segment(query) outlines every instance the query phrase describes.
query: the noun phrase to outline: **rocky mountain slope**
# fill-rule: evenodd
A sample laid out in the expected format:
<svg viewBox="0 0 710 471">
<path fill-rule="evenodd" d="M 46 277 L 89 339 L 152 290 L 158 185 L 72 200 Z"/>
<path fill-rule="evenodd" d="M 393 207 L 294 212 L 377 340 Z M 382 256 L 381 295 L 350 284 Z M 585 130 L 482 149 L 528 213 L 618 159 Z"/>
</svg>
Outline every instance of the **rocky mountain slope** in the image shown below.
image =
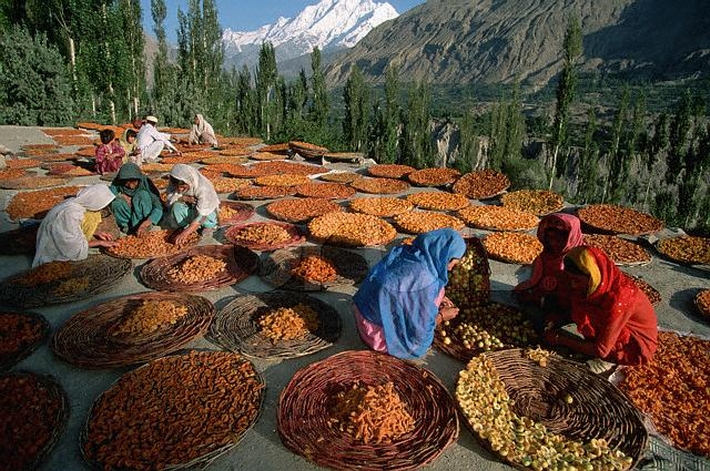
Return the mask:
<svg viewBox="0 0 710 471">
<path fill-rule="evenodd" d="M 383 80 L 386 67 L 391 63 L 398 64 L 401 75 L 409 80 L 423 79 L 433 83 L 509 83 L 518 80 L 534 87 L 545 85 L 561 68 L 562 41 L 570 17 L 577 16 L 581 21 L 584 37 L 583 71 L 624 72 L 653 79 L 671 79 L 710 74 L 710 16 L 707 12 L 707 0 L 686 0 L 682 2 L 671 2 L 664 0 L 568 0 L 552 2 L 541 0 L 429 0 L 392 21 L 378 27 L 354 47 L 330 63 L 327 73 L 329 83 L 343 83 L 347 78 L 353 64 L 357 63 L 369 80 Z"/>
</svg>

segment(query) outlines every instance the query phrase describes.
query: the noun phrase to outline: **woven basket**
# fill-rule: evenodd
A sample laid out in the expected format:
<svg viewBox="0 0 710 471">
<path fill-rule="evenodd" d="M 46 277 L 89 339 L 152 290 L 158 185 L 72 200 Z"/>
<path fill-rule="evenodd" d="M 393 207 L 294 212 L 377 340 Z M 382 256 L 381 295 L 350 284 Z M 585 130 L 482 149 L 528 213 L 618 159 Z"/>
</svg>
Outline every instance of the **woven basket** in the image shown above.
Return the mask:
<svg viewBox="0 0 710 471">
<path fill-rule="evenodd" d="M 593 204 L 577 209 L 577 215 L 581 221 L 585 232 L 595 232 L 605 234 L 626 234 L 636 236 L 653 234 L 663 229 L 664 225 L 663 221 L 649 214 L 627 207 L 610 204 Z"/>
<path fill-rule="evenodd" d="M 0 376 L 0 413 L 6 433 L 0 433 L 3 443 L 0 459 L 3 469 L 22 471 L 28 471 L 38 469 L 48 456 L 60 438 L 66 426 L 69 412 L 69 403 L 66 393 L 58 382 L 51 376 L 18 370 Z M 26 439 L 40 445 L 36 450 L 25 450 Z"/>
<path fill-rule="evenodd" d="M 446 388 L 433 373 L 387 355 L 371 351 L 346 351 L 301 369 L 293 377 L 280 396 L 277 414 L 279 434 L 284 445 L 294 452 L 321 466 L 339 470 L 414 470 L 433 462 L 458 438 L 459 428 L 455 403 Z M 343 433 L 329 423 L 337 394 L 357 384 L 376 386 L 392 381 L 397 392 L 416 422 L 415 429 L 390 443 L 366 445 Z"/>
<path fill-rule="evenodd" d="M 224 233 L 225 238 L 231 243 L 253 250 L 260 251 L 272 251 L 281 248 L 298 245 L 304 242 L 306 238 L 298 227 L 292 224 L 275 222 L 259 222 L 241 225 L 234 225 L 228 228 Z M 289 234 L 289 239 L 281 242 L 271 243 L 260 243 L 235 239 L 241 230 L 251 227 L 258 227 L 260 226 L 274 226 L 283 228 Z"/>
<path fill-rule="evenodd" d="M 604 251 L 615 264 L 619 266 L 641 266 L 650 264 L 652 260 L 651 255 L 639 244 L 613 235 L 591 234 L 584 234 L 584 244 L 596 247 Z"/>
<path fill-rule="evenodd" d="M 50 342 L 50 346 L 54 353 L 69 363 L 88 369 L 112 368 L 146 362 L 178 350 L 194 339 L 204 334 L 213 318 L 215 309 L 212 303 L 203 297 L 179 293 L 154 293 L 150 292 L 114 299 L 75 314 L 55 333 Z M 187 308 L 188 312 L 175 323 L 144 335 L 126 336 L 111 335 L 112 328 L 118 324 L 124 315 L 131 312 L 141 305 L 143 301 L 169 301 Z"/>
<path fill-rule="evenodd" d="M 207 245 L 196 247 L 185 252 L 172 256 L 156 258 L 142 267 L 140 274 L 140 280 L 149 288 L 160 291 L 194 292 L 214 290 L 236 284 L 257 272 L 259 265 L 259 257 L 253 252 L 243 247 L 230 245 Z M 212 278 L 203 279 L 196 283 L 185 283 L 172 279 L 168 273 L 170 269 L 179 265 L 185 260 L 194 255 L 206 255 L 227 263 L 225 269 Z"/>
<path fill-rule="evenodd" d="M 331 246 L 302 246 L 294 248 L 278 250 L 270 254 L 264 259 L 259 275 L 269 284 L 277 288 L 298 291 L 319 291 L 335 287 L 352 286 L 361 282 L 367 274 L 369 267 L 365 258 L 354 252 Z M 304 257 L 317 255 L 327 259 L 332 267 L 336 269 L 335 279 L 323 282 L 309 281 L 293 275 L 292 270 Z"/>
<path fill-rule="evenodd" d="M 710 289 L 703 290 L 699 290 L 694 299 L 694 303 L 698 311 L 703 317 L 705 319 L 710 321 L 710 308 L 708 308 L 708 303 L 706 300 L 710 299 Z"/>
<path fill-rule="evenodd" d="M 89 256 L 86 260 L 71 262 L 65 262 L 72 265 L 72 274 L 70 278 L 31 286 L 24 285 L 20 282 L 32 271 L 29 270 L 13 276 L 0 282 L 0 302 L 22 309 L 71 302 L 88 298 L 110 289 L 120 280 L 132 270 L 132 264 L 130 260 L 113 258 L 106 255 L 97 254 Z M 89 283 L 81 289 L 66 291 L 62 290 L 63 283 L 79 280 L 85 280 Z"/>
<path fill-rule="evenodd" d="M 226 225 L 233 224 L 247 220 L 254 215 L 255 211 L 254 207 L 249 204 L 236 202 L 224 201 L 220 201 L 220 206 L 227 207 L 233 211 L 235 211 L 234 215 L 226 219 L 219 221 L 220 225 Z"/>
<path fill-rule="evenodd" d="M 48 322 L 42 315 L 29 312 L 15 313 L 17 312 L 0 312 L 0 363 L 0 371 L 8 370 L 25 358 L 29 356 L 41 345 L 49 338 L 50 326 Z M 26 334 L 28 328 L 34 336 L 29 338 L 24 339 L 19 336 Z"/>
<path fill-rule="evenodd" d="M 266 386 L 263 378 L 251 362 L 239 355 L 227 352 L 189 350 L 153 361 L 125 374 L 95 400 L 80 436 L 80 447 L 83 458 L 95 469 L 136 469 L 119 465 L 121 461 L 126 460 L 125 452 L 144 469 L 172 470 L 205 468 L 218 457 L 235 448 L 260 417 L 263 408 Z M 197 418 L 194 410 L 204 411 L 198 427 L 187 424 L 182 419 L 193 421 Z M 123 448 L 124 456 L 110 455 L 116 448 Z M 129 404 L 152 404 L 153 408 L 133 407 Z M 123 447 L 116 442 L 131 440 L 131 445 Z M 172 423 L 168 422 L 170 414 L 177 419 Z M 145 461 L 144 454 L 151 454 L 150 461 Z M 160 467 L 156 462 L 166 462 Z M 153 430 L 164 430 L 162 434 Z"/>
<path fill-rule="evenodd" d="M 266 293 L 258 293 L 236 297 L 217 313 L 206 337 L 210 341 L 227 349 L 255 358 L 293 358 L 312 354 L 329 347 L 339 338 L 342 326 L 340 317 L 337 311 L 326 303 L 308 295 L 290 292 L 273 291 Z M 318 329 L 314 332 L 308 332 L 304 337 L 275 343 L 260 332 L 258 321 L 261 316 L 271 310 L 293 307 L 298 304 L 309 305 L 318 315 Z"/>
<path fill-rule="evenodd" d="M 24 227 L 1 233 L 0 234 L 0 255 L 32 255 L 35 253 L 36 241 L 36 235 L 39 228 L 39 224 L 30 226 Z"/>
<path fill-rule="evenodd" d="M 280 198 L 288 196 L 292 196 L 296 194 L 296 191 L 294 187 L 270 187 L 251 185 L 253 186 L 247 186 L 239 189 L 228 196 L 230 199 L 243 200 L 263 200 Z"/>
<path fill-rule="evenodd" d="M 626 398 L 623 393 L 608 381 L 595 375 L 585 368 L 574 362 L 550 354 L 545 367 L 526 357 L 524 349 L 511 349 L 482 354 L 492 361 L 509 396 L 514 401 L 513 411 L 519 415 L 543 424 L 550 432 L 559 434 L 568 439 L 585 443 L 594 438 L 606 440 L 610 449 L 619 449 L 634 460 L 631 470 L 646 450 L 648 435 L 639 412 Z M 468 420 L 463 420 L 483 446 L 515 468 L 523 470 L 531 469 L 510 461 L 493 450 L 488 440 L 481 439 L 478 433 L 474 431 Z M 571 404 L 568 397 L 572 398 Z"/>
</svg>

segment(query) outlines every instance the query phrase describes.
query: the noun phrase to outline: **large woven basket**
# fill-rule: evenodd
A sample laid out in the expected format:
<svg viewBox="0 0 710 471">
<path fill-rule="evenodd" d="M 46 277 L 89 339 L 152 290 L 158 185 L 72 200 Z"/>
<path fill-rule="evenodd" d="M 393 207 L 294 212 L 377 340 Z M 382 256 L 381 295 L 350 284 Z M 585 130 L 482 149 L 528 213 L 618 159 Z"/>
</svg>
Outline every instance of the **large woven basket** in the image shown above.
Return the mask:
<svg viewBox="0 0 710 471">
<path fill-rule="evenodd" d="M 306 238 L 298 227 L 290 223 L 276 222 L 257 222 L 253 223 L 238 225 L 234 225 L 225 230 L 224 235 L 229 242 L 252 250 L 263 251 L 271 251 L 282 248 L 298 245 L 304 242 Z M 251 228 L 267 227 L 270 226 L 284 229 L 290 237 L 286 240 L 277 242 L 261 242 L 237 239 L 240 232 L 246 229 Z"/>
<path fill-rule="evenodd" d="M 42 315 L 29 312 L 0 312 L 0 372 L 11 368 L 20 361 L 30 355 L 48 339 L 50 331 L 50 326 L 47 320 Z"/>
<path fill-rule="evenodd" d="M 66 426 L 69 412 L 69 403 L 65 392 L 57 381 L 51 376 L 20 370 L 0 375 L 0 415 L 4 424 L 0 431 L 0 468 L 15 471 L 26 471 L 38 469 L 48 456 L 60 438 Z"/>
<path fill-rule="evenodd" d="M 269 254 L 264 259 L 259 275 L 269 284 L 277 288 L 298 291 L 320 291 L 330 288 L 354 285 L 362 281 L 367 274 L 369 267 L 366 259 L 357 253 L 336 247 L 326 246 L 302 246 L 288 249 L 281 249 Z M 293 270 L 303 259 L 310 256 L 319 256 L 326 260 L 335 271 L 334 279 L 322 281 L 307 280 L 294 275 Z"/>
<path fill-rule="evenodd" d="M 146 362 L 178 350 L 206 332 L 213 318 L 215 309 L 212 303 L 203 297 L 179 293 L 143 293 L 111 300 L 80 312 L 71 317 L 52 337 L 50 346 L 54 353 L 69 363 L 88 369 L 112 368 Z M 168 301 L 187 308 L 187 314 L 179 318 L 175 323 L 160 327 L 155 331 L 139 335 L 123 336 L 112 335 L 112 329 L 118 325 L 124 315 L 129 314 L 145 301 Z"/>
<path fill-rule="evenodd" d="M 158 359 L 125 374 L 95 400 L 80 436 L 81 454 L 93 469 L 151 469 L 158 470 L 203 469 L 220 456 L 236 447 L 258 419 L 263 408 L 266 387 L 264 380 L 252 363 L 240 355 L 228 352 L 190 350 L 186 352 Z M 135 461 L 135 467 L 124 465 L 128 461 Z M 148 405 L 143 407 L 132 407 L 132 404 Z"/>
<path fill-rule="evenodd" d="M 233 224 L 247 220 L 256 213 L 253 206 L 245 203 L 225 201 L 221 201 L 220 206 L 229 208 L 233 212 L 232 216 L 225 219 L 220 219 L 220 225 L 224 225 Z"/>
<path fill-rule="evenodd" d="M 171 256 L 157 258 L 144 265 L 140 273 L 141 280 L 145 285 L 154 290 L 165 291 L 193 292 L 215 290 L 225 286 L 236 284 L 257 272 L 259 267 L 259 256 L 247 248 L 230 245 L 206 245 L 196 247 L 182 253 Z M 224 270 L 209 278 L 203 279 L 194 283 L 185 283 L 174 279 L 170 276 L 169 271 L 191 257 L 198 255 L 205 255 L 224 262 L 226 266 Z"/>
<path fill-rule="evenodd" d="M 342 470 L 414 470 L 431 463 L 450 445 L 457 440 L 459 429 L 455 403 L 446 388 L 433 373 L 391 356 L 371 351 L 346 351 L 307 366 L 296 373 L 281 394 L 277 413 L 279 434 L 284 445 L 294 452 L 321 466 Z M 337 394 L 357 385 L 377 386 L 391 381 L 416 423 L 415 429 L 390 443 L 366 445 L 345 434 L 329 423 Z"/>
<path fill-rule="evenodd" d="M 35 253 L 36 241 L 36 235 L 40 225 L 30 225 L 32 226 L 22 227 L 6 232 L 0 233 L 0 255 L 32 255 Z"/>
<path fill-rule="evenodd" d="M 250 357 L 259 358 L 293 358 L 312 354 L 329 347 L 340 337 L 342 322 L 338 313 L 335 309 L 319 299 L 303 294 L 278 291 L 237 296 L 218 312 L 206 336 L 208 340 L 229 350 L 242 353 Z M 275 343 L 260 331 L 259 320 L 264 314 L 279 308 L 289 308 L 301 303 L 312 308 L 318 316 L 318 329 L 314 332 L 307 332 L 304 337 L 288 340 L 282 340 Z"/>
<path fill-rule="evenodd" d="M 30 286 L 21 283 L 33 272 L 30 270 L 20 273 L 0 282 L 0 303 L 17 307 L 21 309 L 55 304 L 72 302 L 88 298 L 112 288 L 120 280 L 132 270 L 132 261 L 125 259 L 119 259 L 100 254 L 95 254 L 82 261 L 66 262 L 72 266 L 72 277 Z M 68 287 L 67 283 L 77 283 L 77 289 L 65 289 L 61 287 Z"/>
<path fill-rule="evenodd" d="M 525 349 L 508 349 L 484 354 L 493 364 L 505 386 L 505 390 L 513 401 L 513 411 L 520 416 L 542 424 L 551 432 L 561 435 L 567 439 L 587 443 L 592 439 L 604 439 L 612 450 L 619 449 L 634 460 L 628 469 L 632 469 L 646 450 L 648 437 L 641 415 L 618 388 L 577 363 L 551 354 L 545 366 L 527 357 Z M 483 446 L 517 469 L 529 469 L 502 456 L 492 448 L 490 442 L 482 437 L 468 420 L 463 420 Z M 475 382 L 478 373 L 469 369 L 468 378 Z M 482 381 L 480 387 L 486 387 Z"/>
</svg>

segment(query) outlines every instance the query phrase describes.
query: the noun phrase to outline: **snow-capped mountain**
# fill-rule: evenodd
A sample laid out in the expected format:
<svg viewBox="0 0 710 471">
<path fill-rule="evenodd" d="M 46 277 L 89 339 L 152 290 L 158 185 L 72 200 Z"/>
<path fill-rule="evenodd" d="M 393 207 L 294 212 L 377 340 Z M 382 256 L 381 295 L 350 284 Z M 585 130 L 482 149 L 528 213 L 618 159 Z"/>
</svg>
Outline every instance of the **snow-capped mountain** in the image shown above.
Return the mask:
<svg viewBox="0 0 710 471">
<path fill-rule="evenodd" d="M 375 27 L 384 22 L 397 17 L 399 13 L 388 3 L 382 3 L 371 0 L 322 0 L 317 4 L 308 6 L 293 19 L 280 17 L 274 24 L 265 25 L 255 31 L 245 32 L 235 32 L 228 28 L 223 32 L 223 40 L 225 47 L 225 59 L 227 63 L 237 65 L 255 63 L 258 52 L 264 42 L 271 42 L 275 49 L 277 61 L 281 62 L 311 53 L 316 46 L 323 51 L 335 50 L 352 47 Z"/>
</svg>

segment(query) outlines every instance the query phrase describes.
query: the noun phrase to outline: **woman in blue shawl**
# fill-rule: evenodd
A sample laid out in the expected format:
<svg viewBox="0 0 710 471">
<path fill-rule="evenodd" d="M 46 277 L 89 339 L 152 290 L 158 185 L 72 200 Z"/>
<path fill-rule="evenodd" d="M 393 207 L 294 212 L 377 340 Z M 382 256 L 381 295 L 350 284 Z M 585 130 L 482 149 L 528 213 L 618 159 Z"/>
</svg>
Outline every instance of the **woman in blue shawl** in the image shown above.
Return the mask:
<svg viewBox="0 0 710 471">
<path fill-rule="evenodd" d="M 433 342 L 434 332 L 438 320 L 439 306 L 444 298 L 444 288 L 448 281 L 448 272 L 465 253 L 466 245 L 460 234 L 453 229 L 439 229 L 417 236 L 411 245 L 404 245 L 393 248 L 382 260 L 372 267 L 363 283 L 354 296 L 356 324 L 362 340 L 372 349 L 385 352 L 399 358 L 409 359 L 422 357 Z M 445 308 L 441 311 L 446 320 L 454 317 L 459 311 L 455 308 Z"/>
<path fill-rule="evenodd" d="M 116 197 L 111 204 L 111 209 L 118 225 L 122 232 L 140 235 L 148 231 L 152 225 L 158 225 L 163 215 L 163 205 L 159 192 L 151 180 L 143 174 L 139 166 L 134 163 L 126 163 L 120 167 L 116 176 L 109 187 Z"/>
</svg>

